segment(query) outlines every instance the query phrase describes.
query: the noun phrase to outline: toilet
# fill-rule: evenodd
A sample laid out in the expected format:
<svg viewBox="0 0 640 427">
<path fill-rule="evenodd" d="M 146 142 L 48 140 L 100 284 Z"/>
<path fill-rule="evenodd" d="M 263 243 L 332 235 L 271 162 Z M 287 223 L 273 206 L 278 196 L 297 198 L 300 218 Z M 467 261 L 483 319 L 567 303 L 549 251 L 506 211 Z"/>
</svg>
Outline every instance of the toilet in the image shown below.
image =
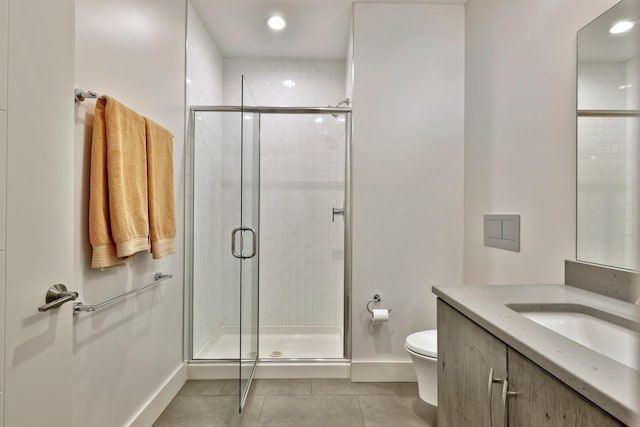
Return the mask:
<svg viewBox="0 0 640 427">
<path fill-rule="evenodd" d="M 437 330 L 426 330 L 411 334 L 406 339 L 405 344 L 405 348 L 411 356 L 418 382 L 419 395 L 422 400 L 434 406 L 437 406 Z"/>
</svg>

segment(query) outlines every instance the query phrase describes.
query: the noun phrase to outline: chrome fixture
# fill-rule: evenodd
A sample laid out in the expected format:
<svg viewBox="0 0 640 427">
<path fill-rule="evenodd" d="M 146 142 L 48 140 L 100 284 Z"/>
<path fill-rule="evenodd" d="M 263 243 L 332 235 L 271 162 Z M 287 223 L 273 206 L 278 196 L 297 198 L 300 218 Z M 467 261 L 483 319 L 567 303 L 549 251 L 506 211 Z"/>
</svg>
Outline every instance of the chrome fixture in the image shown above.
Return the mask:
<svg viewBox="0 0 640 427">
<path fill-rule="evenodd" d="M 372 304 L 379 303 L 385 300 L 381 297 L 381 295 L 376 293 L 369 301 L 367 304 L 367 311 L 371 314 L 373 315 L 373 310 L 371 307 Z M 393 309 L 388 309 L 389 312 L 393 311 L 391 310 Z"/>
<path fill-rule="evenodd" d="M 345 98 L 345 99 L 340 101 L 337 105 L 333 106 L 328 106 L 331 108 L 339 108 L 343 106 L 350 108 L 351 108 L 351 99 L 349 98 Z M 339 114 L 335 113 L 331 115 L 335 118 L 337 118 Z"/>
<path fill-rule="evenodd" d="M 488 391 L 489 416 L 490 426 L 493 426 L 493 384 L 495 383 L 502 384 L 501 405 L 502 405 L 504 425 L 506 427 L 508 422 L 506 402 L 507 402 L 507 398 L 516 396 L 519 394 L 516 392 L 512 392 L 508 391 L 508 378 L 502 379 L 493 376 L 495 372 L 493 368 L 490 368 L 489 372 Z"/>
<path fill-rule="evenodd" d="M 137 288 L 102 302 L 98 304 L 86 305 L 81 302 L 75 303 L 73 308 L 74 310 L 74 314 L 78 314 L 80 312 L 92 312 L 97 311 L 111 304 L 119 301 L 130 295 L 138 293 L 142 291 L 174 276 L 171 274 L 164 274 L 159 272 L 154 275 L 154 281 L 150 283 Z"/>
<path fill-rule="evenodd" d="M 231 243 L 231 252 L 234 257 L 240 259 L 247 259 L 252 258 L 256 255 L 257 247 L 257 242 L 256 233 L 254 229 L 249 227 L 237 227 L 232 230 L 231 235 L 232 242 Z M 252 245 L 252 252 L 246 256 L 242 254 L 243 248 L 243 239 L 242 232 L 247 231 L 252 233 L 253 240 Z M 240 237 L 240 253 L 236 255 L 236 234 L 239 230 L 241 232 Z"/>
<path fill-rule="evenodd" d="M 85 91 L 81 89 L 76 88 L 74 93 L 75 97 L 74 98 L 76 102 L 81 102 L 88 98 L 99 98 L 100 96 L 97 92 L 91 91 Z"/>
<path fill-rule="evenodd" d="M 78 297 L 78 292 L 69 292 L 64 284 L 55 284 L 49 288 L 46 294 L 45 300 L 46 304 L 37 308 L 39 312 L 44 312 L 56 308 L 60 306 L 66 302 L 76 300 Z"/>
<path fill-rule="evenodd" d="M 342 215 L 344 218 L 344 208 L 334 208 L 336 207 L 332 208 L 332 222 L 335 222 L 335 216 L 338 215 Z"/>
<path fill-rule="evenodd" d="M 336 108 L 340 107 L 344 105 L 346 107 L 351 107 L 351 99 L 349 98 L 345 98 L 345 99 L 340 101 L 337 105 L 333 106 L 329 106 L 329 107 Z"/>
<path fill-rule="evenodd" d="M 283 107 L 261 106 L 193 106 L 189 108 L 192 113 L 209 111 L 214 112 L 239 112 L 265 114 L 342 114 L 351 113 L 351 107 Z"/>
<path fill-rule="evenodd" d="M 577 110 L 577 116 L 580 117 L 640 117 L 640 110 Z"/>
</svg>

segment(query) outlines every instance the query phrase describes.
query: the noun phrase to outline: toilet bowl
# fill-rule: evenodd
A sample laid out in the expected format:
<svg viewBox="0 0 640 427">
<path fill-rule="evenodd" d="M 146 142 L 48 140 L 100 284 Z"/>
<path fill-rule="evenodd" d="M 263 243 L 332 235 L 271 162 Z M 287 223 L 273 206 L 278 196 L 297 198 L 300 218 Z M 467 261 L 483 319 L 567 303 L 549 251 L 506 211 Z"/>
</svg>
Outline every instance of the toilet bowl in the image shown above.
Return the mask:
<svg viewBox="0 0 640 427">
<path fill-rule="evenodd" d="M 437 330 L 427 330 L 414 333 L 407 337 L 405 343 L 405 348 L 411 356 L 418 382 L 419 395 L 422 400 L 434 406 L 437 406 Z"/>
</svg>

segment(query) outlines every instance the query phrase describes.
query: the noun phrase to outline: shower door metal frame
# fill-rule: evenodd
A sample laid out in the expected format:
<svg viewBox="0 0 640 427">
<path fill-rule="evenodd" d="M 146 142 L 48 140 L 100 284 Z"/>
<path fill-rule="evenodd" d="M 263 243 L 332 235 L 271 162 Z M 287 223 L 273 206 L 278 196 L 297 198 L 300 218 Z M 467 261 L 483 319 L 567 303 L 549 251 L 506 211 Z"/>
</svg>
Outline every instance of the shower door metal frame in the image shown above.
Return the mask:
<svg viewBox="0 0 640 427">
<path fill-rule="evenodd" d="M 342 362 L 351 360 L 352 350 L 352 321 L 351 317 L 352 307 L 351 301 L 352 289 L 352 182 L 351 178 L 352 162 L 351 150 L 352 136 L 352 109 L 337 107 L 285 107 L 263 106 L 250 107 L 232 106 L 191 106 L 189 116 L 189 142 L 194 153 L 195 133 L 195 113 L 200 112 L 245 112 L 258 113 L 261 122 L 261 114 L 342 114 L 346 115 L 345 126 L 345 179 L 344 222 L 344 282 L 343 309 L 344 313 L 343 338 L 343 359 L 311 358 L 298 359 L 292 358 L 285 358 L 267 361 L 272 363 L 287 362 Z M 193 265 L 185 263 L 186 282 L 188 287 L 188 307 L 185 308 L 186 324 L 189 328 L 185 358 L 189 364 L 203 364 L 235 362 L 237 359 L 194 359 L 193 350 Z M 195 180 L 191 176 L 191 181 L 186 183 L 192 187 L 186 190 L 186 194 L 194 194 Z M 193 220 L 191 220 L 187 231 L 186 236 L 193 236 Z M 185 160 L 189 162 L 187 170 L 193 172 L 194 157 Z M 191 205 L 189 214 L 194 214 L 194 209 Z M 259 362 L 265 362 L 265 359 L 258 359 Z M 194 249 L 187 249 L 191 254 Z M 259 137 L 261 128 L 259 126 Z"/>
</svg>

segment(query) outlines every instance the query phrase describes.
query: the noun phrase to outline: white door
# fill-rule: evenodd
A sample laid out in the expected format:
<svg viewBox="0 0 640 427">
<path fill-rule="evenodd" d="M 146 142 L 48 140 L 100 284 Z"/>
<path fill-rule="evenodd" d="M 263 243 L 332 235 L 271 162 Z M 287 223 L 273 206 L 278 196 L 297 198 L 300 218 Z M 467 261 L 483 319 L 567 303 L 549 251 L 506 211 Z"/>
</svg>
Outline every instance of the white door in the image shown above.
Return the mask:
<svg viewBox="0 0 640 427">
<path fill-rule="evenodd" d="M 73 178 L 74 110 L 73 106 L 74 38 L 74 0 L 9 0 L 8 17 L 8 61 L 6 211 L 6 261 L 5 386 L 4 425 L 10 427 L 71 426 L 72 402 L 72 303 L 67 303 L 56 309 L 42 313 L 36 309 L 44 304 L 45 292 L 53 283 L 65 283 L 72 291 L 73 257 Z"/>
</svg>

